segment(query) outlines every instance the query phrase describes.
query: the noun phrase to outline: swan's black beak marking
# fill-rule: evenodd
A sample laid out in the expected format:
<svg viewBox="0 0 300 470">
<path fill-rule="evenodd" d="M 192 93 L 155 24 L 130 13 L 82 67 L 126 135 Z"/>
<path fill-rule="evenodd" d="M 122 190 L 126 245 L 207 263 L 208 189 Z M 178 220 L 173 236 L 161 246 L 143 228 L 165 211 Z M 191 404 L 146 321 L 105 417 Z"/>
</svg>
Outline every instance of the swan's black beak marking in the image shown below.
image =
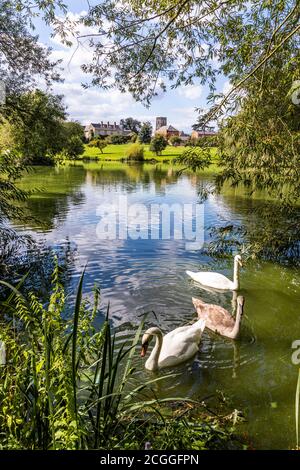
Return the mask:
<svg viewBox="0 0 300 470">
<path fill-rule="evenodd" d="M 148 346 L 148 342 L 144 342 L 146 343 L 142 344 L 141 357 L 145 357 L 145 356 L 147 352 Z"/>
</svg>

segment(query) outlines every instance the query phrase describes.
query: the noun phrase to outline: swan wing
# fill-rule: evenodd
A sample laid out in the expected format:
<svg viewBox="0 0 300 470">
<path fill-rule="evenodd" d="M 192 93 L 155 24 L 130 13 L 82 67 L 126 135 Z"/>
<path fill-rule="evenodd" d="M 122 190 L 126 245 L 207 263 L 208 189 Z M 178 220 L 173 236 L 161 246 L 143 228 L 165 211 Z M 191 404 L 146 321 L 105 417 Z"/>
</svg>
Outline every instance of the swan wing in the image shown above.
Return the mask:
<svg viewBox="0 0 300 470">
<path fill-rule="evenodd" d="M 187 341 L 193 341 L 193 339 L 197 340 L 198 335 L 200 339 L 205 327 L 205 321 L 200 319 L 191 325 L 186 325 L 175 329 L 170 332 L 163 337 L 163 344 L 168 345 L 172 344 L 175 340 L 180 342 Z"/>
<path fill-rule="evenodd" d="M 163 356 L 161 352 L 158 364 L 159 368 L 172 367 L 180 364 L 187 361 L 193 357 L 194 356 L 195 356 L 199 349 L 198 345 L 195 343 L 185 343 L 183 348 L 180 349 L 180 355 L 173 355 L 167 354 L 169 355 Z"/>
<path fill-rule="evenodd" d="M 205 327 L 205 320 L 199 320 L 192 325 L 178 328 L 164 336 L 162 347 L 160 354 L 159 361 L 159 367 L 165 367 L 169 366 L 171 362 L 175 365 L 188 359 L 195 355 L 198 350 L 201 337 Z"/>
<path fill-rule="evenodd" d="M 196 308 L 198 315 L 198 317 L 204 319 L 206 323 L 207 328 L 212 329 L 210 330 L 217 331 L 222 330 L 224 331 L 228 329 L 232 330 L 235 324 L 235 319 L 227 310 L 220 306 L 211 304 L 206 304 L 200 303 Z"/>
<path fill-rule="evenodd" d="M 216 288 L 221 289 L 232 289 L 233 287 L 233 282 L 225 276 L 219 273 L 207 272 L 196 272 L 186 271 L 187 274 L 194 280 L 202 285 Z"/>
</svg>

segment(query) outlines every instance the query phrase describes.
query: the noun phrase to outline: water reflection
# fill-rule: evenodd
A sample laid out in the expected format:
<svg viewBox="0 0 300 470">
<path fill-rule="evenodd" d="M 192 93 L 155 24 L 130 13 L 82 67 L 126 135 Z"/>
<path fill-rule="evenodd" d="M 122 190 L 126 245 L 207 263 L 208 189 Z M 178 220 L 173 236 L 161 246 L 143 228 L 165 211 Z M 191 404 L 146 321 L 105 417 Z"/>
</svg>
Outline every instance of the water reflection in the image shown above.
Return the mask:
<svg viewBox="0 0 300 470">
<path fill-rule="evenodd" d="M 33 195 L 26 202 L 24 206 L 25 214 L 28 214 L 28 227 L 43 231 L 48 231 L 54 229 L 66 219 L 69 209 L 73 206 L 78 206 L 84 203 L 84 194 L 80 189 L 85 180 L 85 174 L 82 172 L 78 172 L 77 168 L 71 166 L 63 172 L 58 168 L 47 167 L 47 169 L 37 167 L 24 178 L 19 184 L 20 188 L 29 191 L 33 191 Z"/>
</svg>

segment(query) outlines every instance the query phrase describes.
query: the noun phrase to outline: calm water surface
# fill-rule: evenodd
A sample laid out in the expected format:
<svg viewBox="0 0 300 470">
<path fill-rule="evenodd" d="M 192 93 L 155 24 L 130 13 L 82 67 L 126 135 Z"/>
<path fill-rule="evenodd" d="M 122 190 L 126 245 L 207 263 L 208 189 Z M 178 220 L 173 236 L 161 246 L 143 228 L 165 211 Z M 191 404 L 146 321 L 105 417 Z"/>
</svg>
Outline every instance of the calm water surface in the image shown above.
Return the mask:
<svg viewBox="0 0 300 470">
<path fill-rule="evenodd" d="M 90 292 L 95 283 L 101 286 L 103 310 L 110 300 L 113 324 L 121 329 L 120 342 L 125 337 L 131 337 L 143 311 L 155 310 L 157 318 L 149 316 L 149 324 L 158 324 L 165 332 L 191 321 L 195 316 L 191 298 L 196 296 L 231 309 L 232 293 L 213 293 L 202 290 L 185 275 L 185 270 L 215 270 L 232 277 L 232 261 L 209 258 L 200 251 L 187 251 L 183 240 L 99 240 L 96 235 L 96 227 L 99 220 L 96 210 L 100 203 L 117 201 L 118 195 L 127 195 L 129 203 L 196 203 L 201 186 L 209 182 L 210 177 L 205 175 L 178 175 L 172 168 L 162 165 L 130 165 L 115 163 L 85 164 L 57 169 L 40 167 L 23 179 L 22 187 L 44 189 L 29 199 L 28 207 L 40 221 L 26 228 L 57 249 L 69 245 L 75 254 L 70 270 L 72 282 L 75 286 L 86 262 L 85 292 Z M 296 270 L 270 263 L 247 263 L 241 273 L 241 292 L 246 299 L 244 320 L 240 340 L 233 342 L 205 331 L 198 356 L 189 364 L 174 369 L 179 375 L 155 386 L 159 396 L 178 396 L 203 397 L 221 390 L 229 400 L 231 409 L 243 410 L 247 420 L 241 427 L 249 434 L 255 448 L 295 448 L 295 424 L 294 405 L 297 376 L 297 367 L 291 363 L 291 343 L 300 337 L 299 287 L 300 277 Z M 227 221 L 244 224 L 251 215 L 255 202 L 239 192 L 231 190 L 222 195 L 211 197 L 205 202 L 205 226 L 220 225 Z M 139 357 L 135 357 L 139 381 L 149 379 L 153 375 L 144 370 L 144 361 Z"/>
</svg>

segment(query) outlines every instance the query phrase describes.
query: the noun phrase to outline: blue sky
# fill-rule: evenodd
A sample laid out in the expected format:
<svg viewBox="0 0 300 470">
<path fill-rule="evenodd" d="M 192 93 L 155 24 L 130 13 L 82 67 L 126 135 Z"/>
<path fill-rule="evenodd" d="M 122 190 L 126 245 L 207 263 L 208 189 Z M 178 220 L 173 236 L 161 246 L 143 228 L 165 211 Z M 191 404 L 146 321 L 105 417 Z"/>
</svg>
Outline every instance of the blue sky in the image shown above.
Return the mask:
<svg viewBox="0 0 300 470">
<path fill-rule="evenodd" d="M 168 122 L 180 130 L 190 132 L 192 124 L 196 123 L 197 117 L 196 107 L 205 108 L 208 88 L 195 83 L 191 86 L 177 88 L 176 90 L 169 90 L 154 99 L 150 108 L 145 108 L 142 104 L 138 103 L 128 94 L 122 94 L 117 90 L 104 91 L 98 88 L 83 89 L 82 83 L 88 81 L 87 75 L 83 73 L 80 67 L 91 56 L 87 46 L 80 47 L 74 54 L 75 47 L 69 48 L 61 44 L 59 37 L 51 37 L 51 29 L 40 20 L 36 20 L 36 32 L 39 36 L 40 42 L 48 45 L 53 49 L 52 53 L 53 59 L 62 59 L 62 75 L 65 83 L 54 84 L 54 92 L 65 96 L 65 102 L 67 106 L 70 119 L 78 120 L 83 124 L 102 121 L 118 122 L 123 118 L 131 116 L 143 121 L 149 120 L 154 124 L 156 116 L 164 116 L 168 117 Z M 87 10 L 87 0 L 77 0 L 64 2 L 68 5 L 71 18 L 76 19 L 79 14 Z M 220 77 L 217 83 L 218 91 L 227 91 L 229 84 L 225 78 Z M 100 3 L 95 0 L 93 3 Z"/>
</svg>

